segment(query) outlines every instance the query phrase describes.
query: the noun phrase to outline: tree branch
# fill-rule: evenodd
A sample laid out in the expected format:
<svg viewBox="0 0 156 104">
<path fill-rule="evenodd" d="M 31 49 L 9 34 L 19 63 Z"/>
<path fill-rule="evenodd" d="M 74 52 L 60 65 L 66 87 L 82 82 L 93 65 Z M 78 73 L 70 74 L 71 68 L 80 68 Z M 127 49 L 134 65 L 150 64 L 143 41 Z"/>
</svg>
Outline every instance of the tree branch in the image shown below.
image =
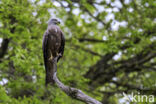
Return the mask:
<svg viewBox="0 0 156 104">
<path fill-rule="evenodd" d="M 58 87 L 69 96 L 73 98 L 81 101 L 86 103 L 87 104 L 102 104 L 102 103 L 98 101 L 83 93 L 81 90 L 64 85 L 59 79 L 58 80 L 56 73 L 57 75 L 57 58 L 59 57 L 56 57 L 53 62 L 54 66 L 53 64 L 54 73 L 55 72 L 53 76 L 53 78 Z"/>
<path fill-rule="evenodd" d="M 78 45 L 72 45 L 77 49 L 78 48 L 91 54 L 97 56 L 101 57 L 104 56 L 91 50 L 86 48 L 81 47 Z"/>
<path fill-rule="evenodd" d="M 87 42 L 100 43 L 105 43 L 107 41 L 101 40 L 90 38 L 78 38 L 79 42 Z"/>
<path fill-rule="evenodd" d="M 3 40 L 1 44 L 0 51 L 0 64 L 2 62 L 2 58 L 3 58 L 7 51 L 9 42 L 10 42 L 10 39 L 6 39 L 8 38 L 4 39 Z"/>
</svg>

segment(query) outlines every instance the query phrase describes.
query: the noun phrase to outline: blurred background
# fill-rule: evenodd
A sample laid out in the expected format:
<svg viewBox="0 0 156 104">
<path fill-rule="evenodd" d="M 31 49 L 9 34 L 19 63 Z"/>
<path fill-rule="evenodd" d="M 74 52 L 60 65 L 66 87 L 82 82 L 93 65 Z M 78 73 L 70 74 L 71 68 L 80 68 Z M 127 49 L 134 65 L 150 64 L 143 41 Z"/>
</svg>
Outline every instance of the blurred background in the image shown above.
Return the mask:
<svg viewBox="0 0 156 104">
<path fill-rule="evenodd" d="M 130 104 L 130 101 L 124 99 L 123 92 L 128 95 L 132 93 L 137 94 L 136 99 L 141 95 L 151 95 L 156 96 L 156 0 L 0 0 L 0 104 L 84 104 L 82 102 L 72 99 L 59 89 L 56 85 L 45 87 L 45 71 L 42 52 L 42 37 L 47 27 L 47 23 L 50 18 L 58 18 L 61 22 L 60 26 L 66 37 L 66 43 L 64 57 L 58 62 L 58 78 L 65 84 L 80 89 L 88 95 L 100 101 L 104 104 Z M 136 104 L 153 104 L 145 100 L 142 102 L 136 102 Z"/>
</svg>

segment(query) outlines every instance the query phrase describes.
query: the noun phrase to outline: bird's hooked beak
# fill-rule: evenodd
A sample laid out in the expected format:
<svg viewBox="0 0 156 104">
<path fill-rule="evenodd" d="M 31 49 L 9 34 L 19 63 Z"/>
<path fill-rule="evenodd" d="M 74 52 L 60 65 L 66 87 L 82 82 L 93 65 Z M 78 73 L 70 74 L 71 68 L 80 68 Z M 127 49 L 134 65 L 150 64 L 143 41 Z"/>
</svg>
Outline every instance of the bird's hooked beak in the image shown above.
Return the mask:
<svg viewBox="0 0 156 104">
<path fill-rule="evenodd" d="M 57 24 L 60 24 L 60 21 L 58 21 Z"/>
</svg>

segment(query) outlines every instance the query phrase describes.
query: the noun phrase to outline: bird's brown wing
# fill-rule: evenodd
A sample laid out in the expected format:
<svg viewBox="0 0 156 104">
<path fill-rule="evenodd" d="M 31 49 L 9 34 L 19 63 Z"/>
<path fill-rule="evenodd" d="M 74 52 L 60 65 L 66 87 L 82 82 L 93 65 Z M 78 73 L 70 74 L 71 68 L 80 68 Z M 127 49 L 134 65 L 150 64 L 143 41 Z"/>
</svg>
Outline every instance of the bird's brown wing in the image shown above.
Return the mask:
<svg viewBox="0 0 156 104">
<path fill-rule="evenodd" d="M 46 85 L 49 83 L 53 84 L 54 82 L 53 77 L 52 79 L 53 75 L 52 77 L 53 73 L 53 65 L 52 61 L 49 60 L 49 59 L 51 55 L 51 53 L 49 47 L 50 44 L 49 43 L 50 39 L 49 41 L 50 38 L 48 33 L 46 32 L 43 37 L 43 46 L 42 44 L 43 50 L 44 61 L 46 72 Z"/>
<path fill-rule="evenodd" d="M 59 49 L 59 54 L 60 52 L 61 56 L 59 56 L 57 61 L 57 63 L 62 56 L 63 56 L 65 44 L 65 38 L 63 33 L 61 31 L 61 45 Z"/>
</svg>

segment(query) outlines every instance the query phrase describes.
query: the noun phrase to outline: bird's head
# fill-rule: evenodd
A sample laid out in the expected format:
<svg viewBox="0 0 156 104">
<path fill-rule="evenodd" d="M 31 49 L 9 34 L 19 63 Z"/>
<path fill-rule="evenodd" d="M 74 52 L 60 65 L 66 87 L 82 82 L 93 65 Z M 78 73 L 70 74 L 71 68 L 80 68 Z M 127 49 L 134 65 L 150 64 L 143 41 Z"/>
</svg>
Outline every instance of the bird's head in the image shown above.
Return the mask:
<svg viewBox="0 0 156 104">
<path fill-rule="evenodd" d="M 53 18 L 49 20 L 51 21 L 48 22 L 48 25 L 52 25 L 50 24 L 56 25 L 60 24 L 60 21 L 56 19 Z"/>
</svg>

